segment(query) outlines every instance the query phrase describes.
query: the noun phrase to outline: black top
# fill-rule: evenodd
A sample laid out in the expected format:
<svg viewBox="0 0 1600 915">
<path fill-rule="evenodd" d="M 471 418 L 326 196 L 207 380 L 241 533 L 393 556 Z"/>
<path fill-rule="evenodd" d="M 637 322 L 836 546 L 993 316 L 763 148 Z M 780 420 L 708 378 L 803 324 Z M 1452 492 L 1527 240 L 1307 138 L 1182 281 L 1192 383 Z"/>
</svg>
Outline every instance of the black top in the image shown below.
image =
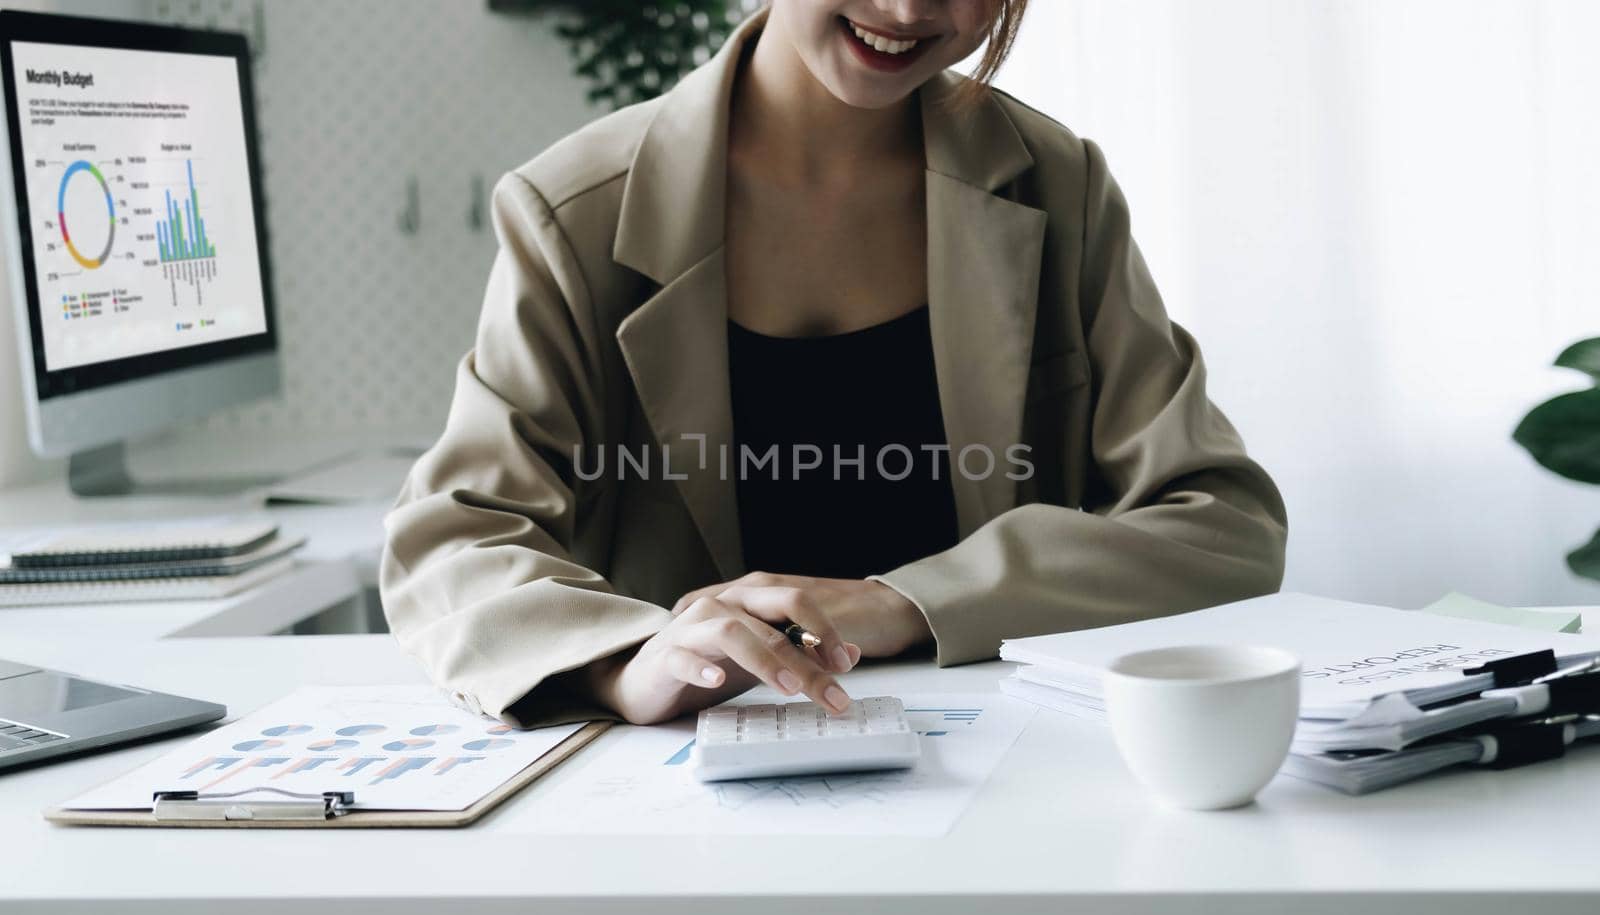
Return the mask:
<svg viewBox="0 0 1600 915">
<path fill-rule="evenodd" d="M 752 571 L 857 579 L 890 570 L 955 545 L 958 531 L 926 306 L 896 319 L 851 333 L 819 337 L 787 338 L 765 336 L 729 322 L 729 359 L 735 445 L 727 469 L 735 478 L 745 567 Z"/>
</svg>

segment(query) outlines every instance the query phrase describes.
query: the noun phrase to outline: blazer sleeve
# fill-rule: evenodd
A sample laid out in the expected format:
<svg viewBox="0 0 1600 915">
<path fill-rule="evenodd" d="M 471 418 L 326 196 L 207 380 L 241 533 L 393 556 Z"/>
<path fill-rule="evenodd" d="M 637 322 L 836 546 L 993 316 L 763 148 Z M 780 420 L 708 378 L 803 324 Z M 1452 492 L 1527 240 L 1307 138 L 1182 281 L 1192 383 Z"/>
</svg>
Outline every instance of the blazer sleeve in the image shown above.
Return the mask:
<svg viewBox="0 0 1600 915">
<path fill-rule="evenodd" d="M 460 362 L 446 428 L 437 443 L 416 463 L 386 521 L 386 544 L 379 571 L 385 615 L 400 644 L 460 705 L 527 727 L 613 715 L 564 690 L 550 678 L 636 644 L 660 629 L 670 617 L 665 609 L 617 594 L 602 576 L 571 556 L 577 511 L 573 467 L 576 446 L 599 435 L 601 397 L 590 305 L 581 272 L 549 205 L 529 182 L 514 173 L 500 180 L 493 195 L 493 221 L 501 245 L 489 277 L 474 348 Z"/>
<path fill-rule="evenodd" d="M 1089 439 L 1092 484 L 1083 508 L 1041 504 L 1022 505 L 993 519 L 948 550 L 875 577 L 910 599 L 926 615 L 936 640 L 938 663 L 947 665 L 995 657 L 1002 639 L 1101 626 L 1196 609 L 1276 591 L 1282 580 L 1287 524 L 1285 507 L 1275 484 L 1248 456 L 1236 431 L 1206 396 L 1204 364 L 1193 337 L 1168 319 L 1158 292 L 1131 234 L 1128 207 L 1097 146 L 1085 140 L 1088 168 L 1080 301 L 1095 392 Z"/>
</svg>

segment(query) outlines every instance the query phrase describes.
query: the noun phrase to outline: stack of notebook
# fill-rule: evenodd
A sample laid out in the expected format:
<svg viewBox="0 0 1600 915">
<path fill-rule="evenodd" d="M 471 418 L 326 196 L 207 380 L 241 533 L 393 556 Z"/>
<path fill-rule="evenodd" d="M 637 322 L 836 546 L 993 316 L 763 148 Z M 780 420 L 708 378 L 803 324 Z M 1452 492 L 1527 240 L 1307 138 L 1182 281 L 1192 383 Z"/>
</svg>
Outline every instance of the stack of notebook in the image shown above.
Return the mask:
<svg viewBox="0 0 1600 915">
<path fill-rule="evenodd" d="M 1499 690 L 1560 669 L 1573 669 L 1600 660 L 1600 638 L 1532 630 L 1286 593 L 1179 615 L 1123 625 L 1003 642 L 1001 657 L 1021 664 L 1000 686 L 1007 694 L 1078 717 L 1104 720 L 1103 673 L 1115 658 L 1130 652 L 1181 644 L 1258 643 L 1287 649 L 1302 658 L 1301 716 L 1285 772 L 1355 793 L 1373 791 L 1461 763 L 1490 762 L 1482 736 L 1528 720 L 1526 697 Z M 1496 662 L 1537 654 L 1548 656 L 1548 662 L 1519 681 L 1492 669 Z M 1600 733 L 1600 718 L 1560 722 L 1566 743 Z"/>
<path fill-rule="evenodd" d="M 148 528 L 119 528 L 46 536 L 0 555 L 0 606 L 14 606 L 115 601 L 223 597 L 258 583 L 290 569 L 292 552 L 304 544 L 304 538 L 284 537 L 272 522 L 248 522 L 165 525 Z"/>
</svg>

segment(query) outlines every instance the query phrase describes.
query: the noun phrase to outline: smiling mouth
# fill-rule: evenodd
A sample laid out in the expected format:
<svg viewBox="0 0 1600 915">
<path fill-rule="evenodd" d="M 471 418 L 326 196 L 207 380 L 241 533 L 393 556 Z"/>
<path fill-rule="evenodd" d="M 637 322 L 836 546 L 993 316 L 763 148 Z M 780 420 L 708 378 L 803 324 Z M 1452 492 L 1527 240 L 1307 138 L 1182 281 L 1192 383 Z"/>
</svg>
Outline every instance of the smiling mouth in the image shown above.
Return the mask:
<svg viewBox="0 0 1600 915">
<path fill-rule="evenodd" d="M 922 37 L 890 34 L 865 27 L 841 15 L 838 21 L 853 49 L 862 60 L 878 69 L 897 70 L 907 66 L 937 40 L 937 36 Z"/>
</svg>

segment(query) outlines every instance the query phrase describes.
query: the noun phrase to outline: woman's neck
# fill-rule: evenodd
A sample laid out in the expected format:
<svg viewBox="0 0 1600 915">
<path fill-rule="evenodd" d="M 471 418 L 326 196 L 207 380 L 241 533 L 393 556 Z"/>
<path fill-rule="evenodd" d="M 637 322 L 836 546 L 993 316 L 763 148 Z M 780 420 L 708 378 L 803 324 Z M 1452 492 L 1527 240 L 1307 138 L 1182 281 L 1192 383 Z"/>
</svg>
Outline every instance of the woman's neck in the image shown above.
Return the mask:
<svg viewBox="0 0 1600 915">
<path fill-rule="evenodd" d="M 813 76 L 790 42 L 775 32 L 771 23 L 744 56 L 734 90 L 731 131 L 738 148 L 759 156 L 764 166 L 789 179 L 811 182 L 857 173 L 861 167 L 921 158 L 920 116 L 915 95 L 885 109 L 863 109 L 844 104 Z"/>
</svg>

